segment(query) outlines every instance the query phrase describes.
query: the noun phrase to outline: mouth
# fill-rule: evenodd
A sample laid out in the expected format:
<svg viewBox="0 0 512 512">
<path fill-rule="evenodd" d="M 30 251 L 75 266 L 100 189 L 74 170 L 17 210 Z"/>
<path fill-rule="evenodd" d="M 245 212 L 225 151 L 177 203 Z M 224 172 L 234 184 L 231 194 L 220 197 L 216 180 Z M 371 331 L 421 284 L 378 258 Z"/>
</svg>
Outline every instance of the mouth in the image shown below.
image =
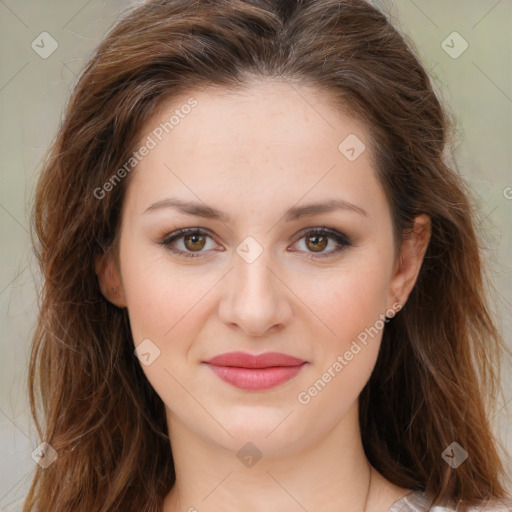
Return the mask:
<svg viewBox="0 0 512 512">
<path fill-rule="evenodd" d="M 253 391 L 260 391 L 276 387 L 288 381 L 298 374 L 308 362 L 301 359 L 281 353 L 265 353 L 257 356 L 241 352 L 234 352 L 217 356 L 205 362 L 212 371 L 222 380 L 238 388 Z"/>
</svg>

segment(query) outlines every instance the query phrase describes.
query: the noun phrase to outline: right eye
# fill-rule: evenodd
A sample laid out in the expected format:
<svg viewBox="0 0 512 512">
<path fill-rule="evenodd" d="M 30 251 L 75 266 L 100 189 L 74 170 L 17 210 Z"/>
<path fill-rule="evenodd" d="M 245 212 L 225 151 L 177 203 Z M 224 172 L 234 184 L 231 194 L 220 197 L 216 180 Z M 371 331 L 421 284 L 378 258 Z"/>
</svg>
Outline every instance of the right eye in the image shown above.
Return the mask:
<svg viewBox="0 0 512 512">
<path fill-rule="evenodd" d="M 211 238 L 207 231 L 200 228 L 185 228 L 166 235 L 159 243 L 174 253 L 186 257 L 202 257 L 203 248 L 205 247 L 207 238 Z M 182 243 L 182 248 L 177 248 L 176 246 L 178 241 Z"/>
</svg>

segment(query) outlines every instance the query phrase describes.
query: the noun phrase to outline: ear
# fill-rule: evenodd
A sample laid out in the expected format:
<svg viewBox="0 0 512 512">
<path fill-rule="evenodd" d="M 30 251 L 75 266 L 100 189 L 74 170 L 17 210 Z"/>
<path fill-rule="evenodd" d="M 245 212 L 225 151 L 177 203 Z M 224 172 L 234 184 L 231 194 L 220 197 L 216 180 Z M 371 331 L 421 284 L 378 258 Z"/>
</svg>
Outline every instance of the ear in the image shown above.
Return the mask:
<svg viewBox="0 0 512 512">
<path fill-rule="evenodd" d="M 110 302 L 118 307 L 122 308 L 126 307 L 126 301 L 118 267 L 117 266 L 111 253 L 97 255 L 95 258 L 95 269 L 98 279 L 100 289 L 104 297 Z"/>
<path fill-rule="evenodd" d="M 416 217 L 411 233 L 407 234 L 403 241 L 402 246 L 398 260 L 395 266 L 394 273 L 390 286 L 390 295 L 388 299 L 390 304 L 398 302 L 402 306 L 405 304 L 415 284 L 430 240 L 431 232 L 431 224 L 430 217 L 424 213 Z"/>
</svg>

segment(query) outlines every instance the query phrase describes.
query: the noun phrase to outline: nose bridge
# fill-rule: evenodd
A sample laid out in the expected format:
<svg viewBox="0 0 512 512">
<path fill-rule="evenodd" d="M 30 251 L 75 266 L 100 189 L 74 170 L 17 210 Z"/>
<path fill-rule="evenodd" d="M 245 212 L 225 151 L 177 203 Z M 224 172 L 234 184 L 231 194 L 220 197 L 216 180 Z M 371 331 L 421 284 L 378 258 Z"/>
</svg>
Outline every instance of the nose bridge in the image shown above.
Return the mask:
<svg viewBox="0 0 512 512">
<path fill-rule="evenodd" d="M 235 289 L 240 299 L 249 300 L 253 302 L 260 302 L 267 305 L 275 298 L 275 285 L 273 273 L 271 270 L 270 251 L 266 250 L 253 261 L 247 261 L 241 257 L 238 260 L 235 265 L 235 276 L 236 278 Z"/>
<path fill-rule="evenodd" d="M 291 308 L 285 288 L 276 276 L 275 263 L 272 258 L 271 250 L 264 247 L 251 237 L 247 237 L 237 248 L 234 258 L 234 267 L 229 280 L 229 291 L 221 307 L 221 316 L 223 321 L 231 325 L 235 324 L 249 335 L 261 335 L 276 326 L 282 327 L 289 320 L 291 313 Z"/>
</svg>

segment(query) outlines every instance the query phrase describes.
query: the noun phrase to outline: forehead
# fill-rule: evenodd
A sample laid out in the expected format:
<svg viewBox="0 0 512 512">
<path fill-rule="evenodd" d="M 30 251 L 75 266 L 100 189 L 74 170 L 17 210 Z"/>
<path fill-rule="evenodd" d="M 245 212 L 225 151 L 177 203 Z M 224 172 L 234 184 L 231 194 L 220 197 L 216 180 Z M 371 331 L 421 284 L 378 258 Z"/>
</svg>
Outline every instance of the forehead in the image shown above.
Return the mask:
<svg viewBox="0 0 512 512">
<path fill-rule="evenodd" d="M 334 97 L 324 90 L 319 88 L 286 81 L 270 80 L 268 81 L 254 82 L 239 89 L 227 89 L 217 86 L 210 86 L 197 91 L 193 95 L 198 100 L 198 108 L 193 109 L 196 117 L 207 118 L 215 114 L 224 113 L 214 119 L 220 123 L 236 121 L 229 116 L 236 116 L 242 112 L 247 120 L 264 123 L 269 136 L 273 135 L 272 126 L 267 123 L 271 120 L 277 129 L 282 129 L 293 121 L 307 122 L 314 130 L 332 130 L 336 128 L 332 121 L 339 117 L 339 108 L 336 112 Z M 178 104 L 182 104 L 184 100 L 192 95 L 182 95 L 168 104 L 167 108 L 172 108 Z M 220 131 L 215 133 L 221 135 Z"/>
<path fill-rule="evenodd" d="M 363 138 L 367 138 L 366 130 L 354 117 L 343 111 L 330 93 L 323 89 L 281 80 L 265 80 L 249 84 L 234 90 L 215 85 L 181 94 L 161 104 L 157 113 L 144 125 L 137 146 L 149 135 L 154 137 L 159 147 L 161 142 L 174 141 L 175 150 L 192 146 L 202 154 L 216 145 L 215 152 L 231 153 L 236 152 L 254 153 L 262 149 L 248 143 L 255 142 L 269 146 L 295 146 L 294 152 L 309 152 L 323 141 L 336 150 L 338 139 L 356 131 Z"/>
<path fill-rule="evenodd" d="M 144 127 L 139 138 L 139 146 L 151 138 L 155 145 L 136 167 L 130 194 L 146 202 L 165 191 L 180 192 L 188 199 L 200 199 L 214 195 L 225 203 L 236 197 L 243 199 L 246 207 L 252 199 L 265 198 L 269 201 L 298 202 L 303 195 L 313 200 L 326 193 L 338 191 L 351 194 L 354 203 L 362 196 L 361 183 L 368 192 L 378 193 L 369 151 L 370 143 L 368 132 L 362 123 L 335 107 L 334 99 L 322 90 L 282 81 L 269 81 L 254 84 L 236 91 L 213 87 L 209 87 L 178 96 L 164 104 Z"/>
</svg>

